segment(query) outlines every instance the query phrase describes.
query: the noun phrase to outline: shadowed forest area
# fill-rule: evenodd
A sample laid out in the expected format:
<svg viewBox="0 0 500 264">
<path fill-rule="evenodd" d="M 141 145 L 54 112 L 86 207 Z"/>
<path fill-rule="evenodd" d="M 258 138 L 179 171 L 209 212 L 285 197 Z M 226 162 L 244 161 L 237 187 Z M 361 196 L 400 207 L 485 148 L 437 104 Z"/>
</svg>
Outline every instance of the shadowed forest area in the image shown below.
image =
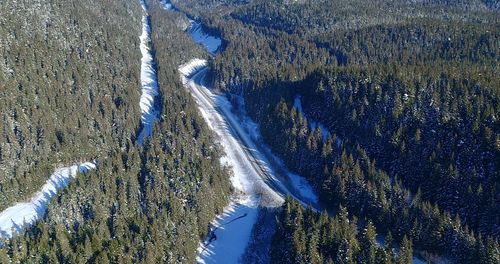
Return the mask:
<svg viewBox="0 0 500 264">
<path fill-rule="evenodd" d="M 212 83 L 217 89 L 244 96 L 248 113 L 259 124 L 264 139 L 294 172 L 306 177 L 316 190 L 327 207 L 337 210 L 340 206 L 356 217 L 370 220 L 381 234 L 391 233 L 396 243 L 401 244 L 404 237 L 412 242 L 414 250 L 445 256 L 455 263 L 496 263 L 499 257 L 498 238 L 500 234 L 500 197 L 498 192 L 500 156 L 499 103 L 500 82 L 498 71 L 500 55 L 499 6 L 493 1 L 376 1 L 369 4 L 365 1 L 258 1 L 209 1 L 206 5 L 195 1 L 179 1 L 178 5 L 201 17 L 208 29 L 224 38 L 223 52 L 211 61 Z M 323 140 L 320 126 L 311 125 L 312 121 L 321 123 L 328 131 L 328 137 Z M 297 109 L 293 104 L 298 95 L 301 99 L 303 109 Z M 289 256 L 289 252 L 280 247 L 276 256 Z M 319 246 L 307 244 L 304 255 Z M 299 258 L 294 263 L 312 262 Z M 360 261 L 350 257 L 347 261 Z"/>
<path fill-rule="evenodd" d="M 179 66 L 196 57 L 208 60 L 208 82 L 216 91 L 228 93 L 237 107 L 236 98 L 243 98 L 246 113 L 258 124 L 263 140 L 291 171 L 306 178 L 318 196 L 324 212 L 318 212 L 289 198 L 277 209 L 258 216 L 263 221 L 272 221 L 272 225 L 254 228 L 254 233 L 265 233 L 269 245 L 250 245 L 244 257 L 250 263 L 254 249 L 267 255 L 262 263 L 412 263 L 415 256 L 428 262 L 473 263 L 500 263 L 500 119 L 500 4 L 493 0 L 371 0 L 172 0 L 175 12 L 164 9 L 167 1 L 145 0 L 151 25 L 151 50 L 158 81 L 158 117 L 151 136 L 140 145 L 135 142 L 141 127 L 141 54 L 139 50 L 143 11 L 139 1 L 111 0 L 37 0 L 33 1 L 2 1 L 0 10 L 0 212 L 17 202 L 27 201 L 44 184 L 56 168 L 90 160 L 96 161 L 97 168 L 79 176 L 53 199 L 44 218 L 10 240 L 0 240 L 0 263 L 195 263 L 199 244 L 210 234 L 210 223 L 227 205 L 231 197 L 230 169 L 221 165 L 222 148 L 202 118 L 196 104 L 180 80 Z M 223 39 L 217 54 L 209 54 L 190 39 L 188 18 L 196 20 L 203 32 Z"/>
<path fill-rule="evenodd" d="M 141 33 L 142 10 L 138 1 L 63 1 L 41 0 L 36 3 L 10 2 L 0 4 L 2 16 L 0 30 L 6 31 L 2 40 L 1 102 L 2 128 L 1 162 L 3 171 L 0 175 L 0 205 L 4 207 L 28 197 L 41 186 L 58 164 L 70 163 L 82 159 L 95 158 L 98 164 L 97 170 L 78 177 L 52 201 L 44 218 L 23 233 L 4 243 L 0 251 L 0 263 L 74 263 L 78 262 L 101 263 L 194 263 L 198 242 L 208 231 L 208 224 L 227 203 L 230 193 L 228 172 L 219 163 L 220 152 L 210 132 L 199 116 L 192 100 L 182 87 L 177 67 L 195 54 L 204 54 L 183 31 L 187 22 L 184 16 L 164 11 L 156 1 L 147 1 L 152 25 L 152 39 L 156 52 L 162 112 L 151 138 L 140 147 L 134 143 L 139 128 L 140 64 L 139 37 Z"/>
</svg>

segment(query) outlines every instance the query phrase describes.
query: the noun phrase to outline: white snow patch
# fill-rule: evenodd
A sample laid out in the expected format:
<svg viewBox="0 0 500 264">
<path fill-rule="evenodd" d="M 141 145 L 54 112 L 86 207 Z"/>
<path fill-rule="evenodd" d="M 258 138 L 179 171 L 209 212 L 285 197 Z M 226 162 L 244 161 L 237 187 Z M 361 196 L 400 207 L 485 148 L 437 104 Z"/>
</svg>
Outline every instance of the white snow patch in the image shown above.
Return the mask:
<svg viewBox="0 0 500 264">
<path fill-rule="evenodd" d="M 169 0 L 160 0 L 160 4 L 161 3 L 163 8 L 166 10 L 173 10 L 173 7 Z"/>
<path fill-rule="evenodd" d="M 322 134 L 322 138 L 323 140 L 327 140 L 327 139 L 330 134 L 328 130 L 322 123 L 312 120 L 308 119 L 306 115 L 303 110 L 301 103 L 301 96 L 297 95 L 294 100 L 294 106 L 301 114 L 304 119 L 308 120 L 311 130 L 315 130 L 318 126 L 320 129 Z M 338 144 L 342 144 L 340 143 L 338 138 L 337 143 Z"/>
<path fill-rule="evenodd" d="M 271 148 L 262 140 L 260 132 L 259 125 L 252 120 L 247 115 L 245 111 L 244 100 L 241 96 L 232 95 L 238 99 L 239 109 L 241 117 L 240 122 L 243 126 L 254 142 L 259 142 L 259 145 L 261 145 L 263 150 L 272 160 L 286 175 L 292 187 L 298 192 L 300 196 L 304 198 L 308 201 L 313 202 L 314 204 L 318 203 L 319 199 L 315 193 L 314 189 L 312 187 L 304 177 L 300 176 L 289 171 L 284 163 L 280 158 L 273 154 Z"/>
<path fill-rule="evenodd" d="M 46 211 L 48 204 L 53 197 L 55 197 L 58 191 L 68 186 L 71 180 L 76 177 L 78 173 L 85 173 L 96 168 L 96 162 L 86 162 L 80 164 L 61 168 L 56 170 L 42 187 L 41 190 L 34 195 L 29 202 L 22 203 L 18 203 L 6 209 L 0 213 L 0 239 L 10 239 L 13 235 L 18 234 L 26 227 L 43 217 Z"/>
<path fill-rule="evenodd" d="M 142 8 L 144 12 L 147 12 L 147 9 L 146 5 L 145 0 L 140 0 L 140 3 Z"/>
<path fill-rule="evenodd" d="M 202 243 L 198 249 L 197 262 L 205 264 L 212 263 L 239 263 L 239 259 L 244 252 L 251 236 L 252 228 L 257 219 L 259 203 L 254 199 L 248 198 L 244 198 L 237 201 L 233 201 L 225 208 L 223 213 L 216 218 L 212 224 L 214 231 L 217 236 L 216 240 L 210 242 L 207 240 Z"/>
<path fill-rule="evenodd" d="M 319 200 L 312 187 L 305 178 L 296 174 L 287 171 L 287 175 L 290 180 L 291 180 L 291 184 L 298 190 L 301 196 L 311 201 L 318 202 L 318 199 Z"/>
<path fill-rule="evenodd" d="M 301 113 L 304 118 L 305 116 L 305 112 L 304 114 L 303 109 L 301 103 L 301 97 L 302 96 L 298 95 L 294 98 L 294 107 Z"/>
<path fill-rule="evenodd" d="M 199 70 L 207 66 L 207 62 L 206 60 L 198 59 L 194 59 L 189 62 L 185 64 L 180 66 L 179 71 L 181 74 L 181 78 L 184 84 L 186 84 L 188 80 L 187 78 L 191 77 L 191 76 Z"/>
<path fill-rule="evenodd" d="M 188 31 L 191 35 L 193 40 L 198 44 L 200 44 L 204 46 L 211 54 L 215 54 L 221 45 L 222 42 L 220 38 L 212 36 L 207 34 L 203 31 L 201 23 L 195 21 L 190 19 L 190 23 L 191 25 Z"/>
<path fill-rule="evenodd" d="M 179 68 L 183 84 L 190 92 L 197 103 L 202 116 L 210 128 L 214 130 L 226 155 L 221 158 L 221 163 L 231 167 L 233 174 L 230 180 L 236 194 L 231 203 L 217 219 L 213 225 L 217 226 L 245 214 L 247 216 L 215 230 L 218 239 L 210 243 L 206 241 L 199 246 L 197 262 L 202 263 L 237 263 L 239 258 L 244 252 L 248 243 L 252 228 L 255 223 L 259 206 L 276 207 L 283 203 L 283 196 L 288 195 L 293 197 L 304 205 L 308 205 L 317 202 L 317 198 L 312 189 L 303 178 L 293 174 L 288 175 L 291 179 L 291 184 L 295 186 L 294 191 L 289 190 L 284 183 L 280 181 L 265 155 L 260 152 L 254 138 L 259 138 L 257 125 L 248 118 L 239 119 L 232 111 L 232 105 L 224 94 L 216 94 L 202 84 L 206 71 L 206 61 L 195 59 Z"/>
<path fill-rule="evenodd" d="M 140 50 L 142 55 L 141 64 L 141 73 L 140 75 L 141 79 L 142 93 L 140 98 L 141 118 L 142 124 L 143 126 L 140 132 L 137 140 L 138 144 L 142 144 L 144 138 L 149 136 L 152 134 L 153 124 L 158 118 L 158 112 L 155 108 L 155 99 L 158 95 L 158 89 L 157 74 L 154 65 L 154 61 L 151 49 L 151 31 L 150 22 L 148 16 L 144 15 L 142 18 L 142 23 L 143 27 L 141 36 L 140 37 Z M 144 1 L 141 1 L 144 11 L 147 12 Z"/>
</svg>

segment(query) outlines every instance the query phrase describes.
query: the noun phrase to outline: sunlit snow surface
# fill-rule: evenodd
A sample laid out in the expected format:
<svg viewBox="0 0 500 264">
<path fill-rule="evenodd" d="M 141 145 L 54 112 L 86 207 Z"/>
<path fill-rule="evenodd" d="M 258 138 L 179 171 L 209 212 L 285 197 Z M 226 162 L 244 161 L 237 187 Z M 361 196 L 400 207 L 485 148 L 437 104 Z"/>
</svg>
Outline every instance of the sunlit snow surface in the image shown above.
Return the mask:
<svg viewBox="0 0 500 264">
<path fill-rule="evenodd" d="M 224 151 L 225 156 L 221 158 L 221 163 L 231 166 L 233 174 L 230 180 L 235 191 L 235 195 L 232 202 L 216 220 L 213 226 L 218 226 L 246 214 L 246 216 L 216 230 L 217 240 L 210 243 L 204 241 L 198 250 L 199 255 L 197 261 L 201 263 L 237 263 L 239 258 L 244 252 L 250 238 L 252 228 L 256 220 L 259 206 L 274 207 L 282 204 L 284 195 L 291 195 L 305 205 L 317 203 L 317 198 L 308 183 L 301 177 L 291 174 L 287 177 L 296 177 L 291 182 L 295 191 L 290 191 L 288 186 L 277 178 L 270 162 L 257 146 L 254 140 L 259 139 L 257 125 L 248 118 L 241 119 L 232 112 L 232 106 L 225 95 L 215 93 L 202 84 L 206 71 L 206 61 L 197 59 L 180 67 L 181 77 L 183 82 L 197 102 L 199 110 L 209 127 L 215 132 Z"/>
<path fill-rule="evenodd" d="M 275 206 L 279 206 L 283 201 L 282 197 L 264 183 L 255 167 L 257 161 L 250 160 L 223 117 L 217 110 L 219 100 L 219 96 L 213 94 L 207 89 L 208 94 L 198 90 L 193 74 L 206 66 L 206 61 L 195 59 L 180 68 L 182 81 L 192 93 L 198 105 L 200 111 L 207 124 L 216 133 L 226 155 L 221 158 L 221 163 L 229 165 L 232 170 L 231 182 L 236 194 L 233 200 L 216 219 L 212 224 L 218 228 L 215 232 L 218 239 L 210 243 L 206 241 L 202 242 L 198 250 L 197 263 L 238 263 L 238 259 L 244 252 L 250 238 L 252 228 L 256 220 L 259 205 L 264 198 L 275 202 Z M 246 214 L 246 216 L 226 225 L 221 225 Z"/>
<path fill-rule="evenodd" d="M 0 238 L 11 238 L 15 233 L 19 233 L 27 226 L 42 218 L 46 211 L 48 204 L 53 197 L 55 197 L 58 191 L 64 188 L 77 176 L 78 172 L 85 173 L 96 168 L 96 165 L 93 161 L 62 168 L 56 170 L 42 187 L 41 190 L 34 195 L 29 202 L 22 203 L 18 203 L 6 209 L 0 213 Z"/>
<path fill-rule="evenodd" d="M 243 254 L 250 239 L 253 226 L 256 222 L 258 211 L 258 201 L 250 198 L 243 199 L 239 198 L 237 202 L 233 201 L 225 208 L 223 214 L 219 215 L 211 224 L 216 230 L 217 239 L 211 242 L 204 241 L 198 249 L 197 263 L 238 263 L 241 255 Z"/>
<path fill-rule="evenodd" d="M 210 53 L 215 54 L 218 50 L 222 43 L 220 38 L 212 36 L 207 34 L 203 31 L 201 23 L 199 23 L 193 20 L 190 20 L 191 26 L 189 29 L 189 33 L 190 33 L 193 39 L 193 41 L 204 46 Z"/>
<path fill-rule="evenodd" d="M 173 10 L 173 7 L 169 0 L 160 0 L 160 2 L 162 5 L 164 9 L 169 10 Z"/>
<path fill-rule="evenodd" d="M 153 56 L 151 48 L 151 29 L 149 17 L 147 14 L 147 9 L 144 1 L 141 1 L 141 5 L 145 14 L 142 18 L 142 33 L 140 36 L 140 50 L 142 55 L 141 64 L 141 72 L 140 76 L 141 80 L 142 93 L 140 99 L 142 129 L 139 134 L 137 141 L 138 144 L 142 144 L 144 138 L 150 136 L 152 132 L 154 122 L 157 120 L 158 112 L 155 108 L 155 99 L 158 95 L 158 86 L 156 68 L 155 70 Z"/>
</svg>

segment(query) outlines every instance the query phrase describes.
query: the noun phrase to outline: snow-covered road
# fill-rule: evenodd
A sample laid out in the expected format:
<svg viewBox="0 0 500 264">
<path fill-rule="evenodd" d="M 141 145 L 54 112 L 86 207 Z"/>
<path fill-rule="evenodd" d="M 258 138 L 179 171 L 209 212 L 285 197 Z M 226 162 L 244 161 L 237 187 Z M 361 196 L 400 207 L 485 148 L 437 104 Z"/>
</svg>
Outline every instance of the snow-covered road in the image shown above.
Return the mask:
<svg viewBox="0 0 500 264">
<path fill-rule="evenodd" d="M 233 112 L 232 105 L 224 94 L 216 94 L 204 84 L 207 68 L 207 61 L 198 59 L 194 59 L 179 68 L 184 85 L 195 99 L 198 105 L 199 110 L 209 127 L 215 132 L 224 151 L 225 156 L 221 158 L 221 163 L 230 166 L 232 170 L 231 182 L 235 192 L 229 205 L 224 210 L 212 223 L 212 230 L 218 239 L 210 241 L 210 237 L 199 245 L 197 263 L 238 263 L 249 243 L 253 227 L 257 220 L 258 214 L 261 207 L 278 207 L 284 202 L 284 196 L 292 196 L 304 205 L 311 205 L 318 210 L 318 199 L 311 187 L 305 179 L 288 171 L 283 164 L 260 139 L 258 126 L 242 113 L 238 115 Z M 190 19 L 191 26 L 188 30 L 192 37 L 193 41 L 201 45 L 213 56 L 219 50 L 222 42 L 220 38 L 205 33 L 201 24 Z"/>
<path fill-rule="evenodd" d="M 190 19 L 189 21 L 191 25 L 188 31 L 191 35 L 194 42 L 203 46 L 209 53 L 213 55 L 214 54 L 218 51 L 222 43 L 221 39 L 217 37 L 212 36 L 204 32 L 201 23 Z"/>
<path fill-rule="evenodd" d="M 284 167 L 276 168 L 280 163 L 255 137 L 257 131 L 248 129 L 256 126 L 248 118 L 243 119 L 232 111 L 232 106 L 224 94 L 216 94 L 203 83 L 207 70 L 205 60 L 194 60 L 180 68 L 181 77 L 185 86 L 196 100 L 200 112 L 210 128 L 216 133 L 225 153 L 222 162 L 230 166 L 233 172 L 231 181 L 236 193 L 232 202 L 216 220 L 213 224 L 216 229 L 217 240 L 210 243 L 204 242 L 199 249 L 198 263 L 237 263 L 239 258 L 243 254 L 250 239 L 252 228 L 256 220 L 259 207 L 276 207 L 282 204 L 284 196 L 290 195 L 305 205 L 311 205 L 316 208 L 318 200 L 312 189 L 303 178 L 289 173 Z M 243 215 L 246 216 L 228 224 L 223 224 Z"/>
<path fill-rule="evenodd" d="M 273 154 L 270 148 L 262 141 L 258 127 L 239 107 L 238 114 L 234 113 L 232 105 L 224 94 L 216 94 L 203 83 L 207 72 L 207 61 L 199 59 L 194 59 L 180 67 L 181 78 L 184 85 L 195 99 L 199 110 L 209 127 L 216 133 L 226 155 L 221 158 L 222 163 L 231 167 L 233 172 L 231 182 L 235 192 L 229 205 L 225 207 L 223 212 L 212 223 L 212 231 L 218 238 L 214 240 L 209 237 L 199 245 L 197 263 L 239 263 L 251 239 L 253 227 L 257 220 L 260 207 L 276 207 L 282 204 L 284 196 L 291 196 L 302 204 L 311 206 L 318 211 L 322 210 L 317 196 L 310 185 L 304 178 L 290 172 L 279 158 Z M 207 34 L 200 23 L 190 19 L 191 26 L 188 30 L 192 37 L 193 41 L 205 47 L 209 54 L 213 55 L 219 51 L 222 43 L 220 38 Z M 322 131 L 324 141 L 330 133 L 322 124 L 313 122 L 312 129 L 319 125 Z M 303 113 L 299 95 L 295 100 L 294 105 Z M 164 9 L 176 11 L 169 2 L 163 1 Z M 414 263 L 420 263 L 418 259 L 414 258 Z M 337 138 L 339 146 L 342 142 Z"/>
</svg>

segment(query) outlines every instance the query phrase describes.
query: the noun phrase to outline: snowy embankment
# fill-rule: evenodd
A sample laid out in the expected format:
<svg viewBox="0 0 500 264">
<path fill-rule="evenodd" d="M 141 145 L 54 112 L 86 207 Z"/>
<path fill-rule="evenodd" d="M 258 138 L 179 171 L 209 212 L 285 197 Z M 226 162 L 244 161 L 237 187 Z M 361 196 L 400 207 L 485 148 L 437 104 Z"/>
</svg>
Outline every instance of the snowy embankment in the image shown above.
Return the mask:
<svg viewBox="0 0 500 264">
<path fill-rule="evenodd" d="M 205 240 L 198 250 L 199 255 L 197 261 L 201 263 L 237 263 L 239 258 L 244 252 L 250 238 L 252 228 L 257 218 L 258 208 L 264 201 L 269 206 L 280 206 L 284 199 L 268 186 L 259 175 L 257 161 L 250 159 L 244 149 L 234 136 L 234 132 L 217 110 L 215 103 L 217 99 L 215 95 L 208 97 L 197 90 L 197 86 L 191 73 L 197 72 L 206 65 L 206 61 L 200 60 L 194 60 L 180 68 L 183 82 L 192 93 L 197 103 L 202 116 L 210 128 L 216 133 L 223 148 L 225 155 L 221 159 L 222 164 L 230 166 L 232 170 L 231 182 L 235 192 L 232 200 L 221 215 L 217 216 L 216 220 L 212 223 L 217 239 L 211 242 Z M 241 216 L 245 216 L 235 221 L 229 222 Z"/>
<path fill-rule="evenodd" d="M 183 84 L 187 88 L 198 104 L 198 108 L 207 124 L 217 135 L 225 154 L 221 159 L 222 164 L 230 166 L 233 172 L 230 180 L 235 191 L 230 203 L 224 210 L 212 223 L 212 232 L 206 240 L 199 245 L 197 263 L 237 263 L 249 244 L 253 227 L 256 221 L 260 207 L 279 207 L 283 202 L 284 196 L 289 195 L 295 198 L 305 205 L 316 204 L 318 200 L 311 187 L 304 179 L 281 168 L 289 179 L 292 184 L 284 184 L 277 176 L 272 167 L 278 159 L 274 156 L 270 157 L 261 151 L 254 140 L 260 138 L 257 125 L 245 116 L 240 118 L 232 112 L 232 106 L 225 95 L 216 95 L 202 83 L 207 70 L 207 61 L 199 59 L 194 59 L 179 68 Z M 194 42 L 203 46 L 213 55 L 219 50 L 222 40 L 218 38 L 205 33 L 200 23 L 190 20 L 191 26 L 188 31 L 191 35 Z M 217 239 L 213 240 L 213 235 L 217 236 Z"/>
<path fill-rule="evenodd" d="M 283 181 L 286 188 L 290 190 L 287 194 L 293 197 L 305 206 L 312 206 L 316 211 L 320 211 L 318 204 L 319 200 L 312 187 L 305 178 L 289 171 L 283 161 L 273 153 L 271 149 L 264 141 L 261 136 L 259 126 L 247 115 L 244 100 L 242 97 L 232 94 L 231 96 L 237 100 L 238 106 L 237 112 L 243 128 L 250 137 L 252 141 L 251 145 L 256 147 L 267 158 L 266 162 L 270 164 L 273 169 L 278 171 L 273 172 L 273 175 L 278 174 L 282 175 L 281 179 L 275 179 L 279 181 Z"/>
<path fill-rule="evenodd" d="M 232 105 L 224 94 L 215 94 L 202 83 L 206 73 L 206 61 L 197 59 L 179 68 L 183 83 L 193 96 L 204 119 L 210 128 L 215 132 L 226 155 L 220 159 L 222 163 L 231 167 L 233 173 L 231 179 L 235 194 L 229 206 L 225 208 L 223 214 L 217 217 L 213 225 L 217 239 L 211 242 L 206 241 L 200 245 L 198 259 L 198 263 L 237 263 L 239 258 L 243 254 L 250 239 L 252 228 L 256 221 L 259 207 L 276 207 L 282 204 L 284 196 L 290 195 L 305 205 L 317 204 L 317 198 L 314 194 L 311 187 L 303 180 L 298 179 L 290 182 L 298 184 L 292 188 L 278 176 L 269 159 L 253 139 L 256 131 L 247 129 L 257 126 L 246 118 L 242 119 L 232 112 Z M 238 219 L 232 223 L 232 219 Z"/>
<path fill-rule="evenodd" d="M 142 92 L 140 99 L 141 116 L 142 128 L 138 135 L 137 142 L 140 146 L 146 137 L 149 137 L 152 133 L 153 125 L 158 117 L 158 111 L 155 107 L 155 100 L 158 95 L 158 86 L 157 75 L 152 51 L 151 40 L 151 29 L 150 20 L 144 0 L 140 1 L 144 14 L 142 18 L 142 33 L 140 36 L 140 49 L 142 57 L 141 62 L 141 73 L 140 73 Z"/>
<path fill-rule="evenodd" d="M 14 234 L 18 234 L 26 227 L 43 217 L 47 209 L 48 204 L 52 198 L 56 196 L 57 192 L 68 186 L 72 179 L 76 177 L 80 173 L 85 173 L 96 168 L 96 162 L 87 162 L 82 164 L 61 168 L 56 170 L 42 187 L 41 190 L 34 195 L 29 202 L 22 203 L 18 203 L 6 209 L 0 213 L 0 239 L 10 239 Z"/>
</svg>

